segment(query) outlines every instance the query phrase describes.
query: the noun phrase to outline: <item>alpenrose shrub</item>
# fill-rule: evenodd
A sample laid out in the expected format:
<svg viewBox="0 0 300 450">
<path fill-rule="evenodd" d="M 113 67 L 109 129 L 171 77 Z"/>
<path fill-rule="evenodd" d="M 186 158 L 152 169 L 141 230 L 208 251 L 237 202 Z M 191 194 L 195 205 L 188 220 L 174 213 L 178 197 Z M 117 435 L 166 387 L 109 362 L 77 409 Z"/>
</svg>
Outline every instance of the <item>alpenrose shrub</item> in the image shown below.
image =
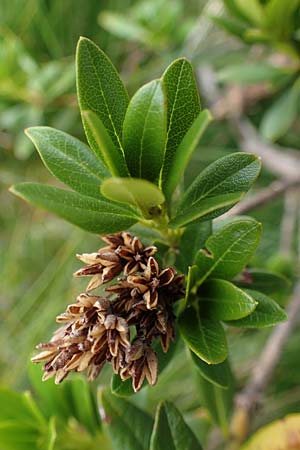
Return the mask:
<svg viewBox="0 0 300 450">
<path fill-rule="evenodd" d="M 157 382 L 158 375 L 173 358 L 176 343 L 182 339 L 189 351 L 207 393 L 213 388 L 230 393 L 231 375 L 224 325 L 250 328 L 270 326 L 286 319 L 286 313 L 266 293 L 257 291 L 255 268 L 246 268 L 259 243 L 262 225 L 250 217 L 237 217 L 215 228 L 211 222 L 240 201 L 251 187 L 260 172 L 260 160 L 254 154 L 234 153 L 217 160 L 200 173 L 185 190 L 181 182 L 185 170 L 211 117 L 207 110 L 202 110 L 191 64 L 184 58 L 175 60 L 160 78 L 144 85 L 130 98 L 116 70 L 106 55 L 90 40 L 81 37 L 77 50 L 77 85 L 79 105 L 89 146 L 61 131 L 46 127 L 35 127 L 25 130 L 49 171 L 72 190 L 67 190 L 36 183 L 20 183 L 11 188 L 12 192 L 37 206 L 44 208 L 89 232 L 100 234 L 106 246 L 93 253 L 77 256 L 86 266 L 76 272 L 74 276 L 91 276 L 87 289 L 56 319 L 62 326 L 55 333 L 50 342 L 37 346 L 42 352 L 33 358 L 34 362 L 44 361 L 44 379 L 54 376 L 58 384 L 72 371 L 86 371 L 89 379 L 95 379 L 106 362 L 111 363 L 114 372 L 111 387 L 113 393 L 124 397 L 143 388 L 145 378 L 151 386 Z M 155 435 L 150 439 L 154 450 L 161 422 L 167 413 L 180 421 L 180 413 L 168 402 L 159 407 Z M 196 449 L 195 438 L 182 421 L 182 434 L 188 433 L 191 443 L 184 449 Z M 268 273 L 268 283 L 277 278 L 276 274 Z M 259 287 L 264 290 L 261 270 Z M 213 405 L 207 405 L 214 418 Z M 144 235 L 143 242 L 137 235 Z"/>
</svg>

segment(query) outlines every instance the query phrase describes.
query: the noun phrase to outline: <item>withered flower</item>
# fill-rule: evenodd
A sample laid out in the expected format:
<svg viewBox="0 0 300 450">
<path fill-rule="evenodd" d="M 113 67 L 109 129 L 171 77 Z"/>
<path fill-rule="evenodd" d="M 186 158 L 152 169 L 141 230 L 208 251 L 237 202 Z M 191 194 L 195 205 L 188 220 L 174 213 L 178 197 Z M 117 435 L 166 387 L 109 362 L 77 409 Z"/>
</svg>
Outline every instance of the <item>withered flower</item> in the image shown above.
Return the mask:
<svg viewBox="0 0 300 450">
<path fill-rule="evenodd" d="M 137 237 L 133 237 L 129 232 L 123 232 L 113 235 L 108 235 L 102 236 L 102 240 L 108 244 L 108 246 L 101 248 L 95 253 L 77 255 L 78 258 L 88 266 L 81 268 L 73 274 L 77 277 L 88 276 L 92 277 L 87 287 L 87 291 L 91 291 L 108 282 L 117 276 L 123 271 L 125 275 L 145 269 L 149 257 L 153 255 L 157 251 L 156 247 L 152 246 L 145 247 Z"/>
<path fill-rule="evenodd" d="M 159 288 L 166 286 L 170 284 L 174 278 L 176 271 L 172 268 L 168 268 L 161 271 L 159 269 L 158 263 L 153 257 L 149 257 L 146 269 L 141 275 L 131 275 L 127 277 L 127 282 L 141 294 L 142 294 L 146 304 L 147 309 L 153 309 L 157 307 L 159 295 Z"/>
<path fill-rule="evenodd" d="M 157 354 L 152 348 L 153 341 L 159 338 L 164 352 L 168 351 L 170 343 L 175 337 L 173 303 L 184 295 L 182 276 L 178 276 L 173 268 L 160 269 L 153 255 L 157 251 L 155 247 L 145 247 L 137 237 L 133 237 L 130 233 L 124 232 L 101 237 L 108 245 L 95 253 L 79 255 L 79 259 L 87 265 L 75 273 L 76 276 L 92 276 L 87 292 L 111 280 L 122 273 L 116 284 L 106 288 L 106 296 L 93 296 L 88 293 L 79 294 L 75 303 L 70 304 L 64 313 L 57 316 L 57 322 L 63 325 L 54 334 L 50 342 L 37 346 L 42 351 L 33 358 L 33 362 L 44 362 L 44 380 L 54 376 L 56 383 L 60 383 L 71 371 L 79 372 L 86 371 L 89 379 L 94 380 L 98 375 L 106 362 L 111 362 L 114 373 L 119 374 L 122 380 L 132 378 L 133 389 L 138 392 L 146 379 L 151 386 L 157 382 L 158 366 Z M 135 326 L 136 338 L 131 343 L 129 327 Z"/>
</svg>

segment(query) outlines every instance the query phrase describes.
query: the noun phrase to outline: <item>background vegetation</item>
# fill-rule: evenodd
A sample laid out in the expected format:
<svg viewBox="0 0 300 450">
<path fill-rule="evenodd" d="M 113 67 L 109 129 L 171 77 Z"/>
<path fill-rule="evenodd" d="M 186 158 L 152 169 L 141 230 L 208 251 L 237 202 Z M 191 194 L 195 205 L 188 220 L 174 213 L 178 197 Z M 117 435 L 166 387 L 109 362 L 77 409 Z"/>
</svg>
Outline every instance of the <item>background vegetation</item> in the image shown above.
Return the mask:
<svg viewBox="0 0 300 450">
<path fill-rule="evenodd" d="M 141 83 L 154 78 L 176 57 L 185 56 L 191 59 L 199 80 L 202 103 L 211 108 L 216 120 L 210 125 L 190 165 L 186 182 L 190 181 L 204 167 L 217 158 L 233 151 L 249 149 L 263 157 L 263 171 L 251 194 L 258 194 L 276 180 L 287 184 L 299 176 L 300 125 L 299 114 L 300 82 L 300 54 L 299 1 L 290 0 L 287 10 L 279 12 L 278 1 L 258 1 L 236 2 L 217 0 L 109 0 L 105 2 L 76 0 L 0 0 L 0 159 L 1 163 L 0 258 L 1 293 L 0 310 L 0 379 L 3 395 L 10 389 L 20 392 L 35 384 L 35 393 L 43 391 L 38 382 L 39 374 L 31 370 L 31 382 L 28 373 L 28 361 L 36 343 L 49 337 L 55 326 L 53 318 L 75 297 L 81 283 L 70 275 L 79 267 L 73 254 L 91 251 L 97 246 L 98 240 L 47 213 L 32 208 L 12 196 L 7 190 L 10 185 L 23 180 L 48 181 L 48 176 L 23 129 L 35 125 L 49 125 L 84 139 L 75 94 L 74 51 L 78 36 L 83 35 L 95 40 L 119 69 L 131 95 Z M 256 266 L 279 271 L 290 280 L 289 291 L 278 296 L 278 301 L 286 305 L 297 286 L 299 259 L 299 190 L 283 189 L 283 194 L 250 212 L 263 223 L 264 231 L 262 241 L 254 261 Z M 211 437 L 212 421 L 203 401 L 200 408 L 196 393 L 200 392 L 199 381 L 187 367 L 190 363 L 179 347 L 175 359 L 160 378 L 157 386 L 145 389 L 133 399 L 136 404 L 152 414 L 159 400 L 166 399 L 174 401 L 203 443 L 218 445 L 218 438 Z M 299 358 L 299 320 L 287 341 L 264 396 L 262 407 L 254 422 L 254 429 L 290 413 L 300 413 Z M 107 438 L 100 434 L 92 438 L 98 423 L 85 422 L 78 412 L 79 399 L 74 395 L 72 412 L 60 413 L 49 408 L 46 417 L 58 416 L 60 438 L 55 445 L 57 449 L 70 449 L 99 448 L 110 448 Z M 256 331 L 231 330 L 231 358 L 235 371 L 237 388 L 244 386 L 272 329 Z M 66 398 L 81 389 L 79 380 L 72 380 L 64 391 Z M 39 441 L 42 449 L 50 443 L 43 440 Z M 48 398 L 54 395 L 52 387 L 48 387 Z M 101 375 L 100 384 L 104 383 L 108 373 Z M 271 2 L 274 8 L 262 9 Z M 73 443 L 65 436 L 75 436 Z M 40 400 L 42 412 L 46 403 Z M 47 430 L 51 430 L 51 422 L 47 422 Z"/>
</svg>

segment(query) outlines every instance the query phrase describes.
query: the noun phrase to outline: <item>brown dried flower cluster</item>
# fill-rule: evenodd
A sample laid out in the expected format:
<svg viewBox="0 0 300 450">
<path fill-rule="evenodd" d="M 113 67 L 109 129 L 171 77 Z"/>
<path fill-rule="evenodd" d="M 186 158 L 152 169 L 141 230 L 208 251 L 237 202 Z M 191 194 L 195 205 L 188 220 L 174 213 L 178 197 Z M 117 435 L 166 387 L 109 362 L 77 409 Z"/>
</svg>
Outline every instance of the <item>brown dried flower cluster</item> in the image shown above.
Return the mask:
<svg viewBox="0 0 300 450">
<path fill-rule="evenodd" d="M 85 293 L 78 295 L 76 303 L 69 305 L 64 313 L 57 317 L 57 322 L 63 325 L 54 334 L 50 342 L 38 345 L 38 349 L 43 350 L 31 360 L 37 363 L 45 360 L 43 380 L 55 376 L 55 382 L 59 383 L 72 371 L 81 372 L 86 370 L 89 380 L 95 380 L 106 362 L 111 362 L 114 373 L 119 374 L 122 380 L 132 378 L 132 384 L 135 391 L 140 390 L 146 378 L 150 386 L 157 382 L 158 366 L 157 355 L 152 346 L 154 340 L 159 338 L 164 352 L 168 351 L 170 343 L 174 338 L 174 324 L 173 303 L 183 296 L 183 277 L 178 275 L 173 268 L 160 269 L 154 257 L 157 248 L 153 246 L 145 247 L 139 239 L 126 232 L 101 237 L 108 246 L 99 249 L 97 253 L 78 255 L 78 258 L 87 265 L 76 272 L 75 276 L 92 276 Z M 117 283 L 106 287 L 106 296 L 90 295 L 91 291 L 119 276 Z M 131 340 L 130 329 L 133 325 L 136 335 Z"/>
</svg>

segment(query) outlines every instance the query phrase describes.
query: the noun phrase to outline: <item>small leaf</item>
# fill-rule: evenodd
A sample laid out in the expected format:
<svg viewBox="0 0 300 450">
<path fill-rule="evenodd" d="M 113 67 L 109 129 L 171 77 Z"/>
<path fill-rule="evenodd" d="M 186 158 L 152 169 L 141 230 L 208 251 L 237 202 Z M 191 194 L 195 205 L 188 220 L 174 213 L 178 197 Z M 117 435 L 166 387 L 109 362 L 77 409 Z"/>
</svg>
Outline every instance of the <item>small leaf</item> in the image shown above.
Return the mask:
<svg viewBox="0 0 300 450">
<path fill-rule="evenodd" d="M 77 48 L 76 62 L 78 99 L 81 111 L 89 110 L 94 112 L 103 124 L 117 148 L 121 151 L 121 139 L 122 127 L 126 110 L 129 100 L 128 95 L 118 74 L 115 68 L 107 56 L 93 42 L 86 38 L 80 38 Z M 91 147 L 97 154 L 98 146 L 94 138 L 94 134 L 83 117 L 83 122 L 88 140 Z"/>
<path fill-rule="evenodd" d="M 205 110 L 200 112 L 187 132 L 184 136 L 175 153 L 165 180 L 164 191 L 167 197 L 170 198 L 172 194 L 179 182 L 198 144 L 200 139 L 209 123 L 213 118 L 208 110 Z"/>
<path fill-rule="evenodd" d="M 194 353 L 190 350 L 190 355 L 194 364 L 198 371 L 201 376 L 208 381 L 213 384 L 220 388 L 227 389 L 231 381 L 231 372 L 229 366 L 228 360 L 227 359 L 223 362 L 219 364 L 208 364 L 201 359 Z"/>
<path fill-rule="evenodd" d="M 282 275 L 268 270 L 262 269 L 258 269 L 254 268 L 252 269 L 247 269 L 239 275 L 237 279 L 234 280 L 235 284 L 241 287 L 251 289 L 262 292 L 266 294 L 273 294 L 279 292 L 286 292 L 290 285 L 290 281 Z"/>
<path fill-rule="evenodd" d="M 199 289 L 198 293 L 200 297 L 199 302 L 200 311 L 202 311 L 211 318 L 222 320 L 233 320 L 240 319 L 247 316 L 255 310 L 257 303 L 250 294 L 240 289 L 228 281 L 223 280 L 211 279 L 211 280 L 204 282 Z"/>
<path fill-rule="evenodd" d="M 153 425 L 153 420 L 148 414 L 141 410 L 131 403 L 113 395 L 107 390 L 103 390 L 101 396 L 101 402 L 105 412 L 108 431 L 112 441 L 114 450 L 149 450 L 150 437 Z"/>
<path fill-rule="evenodd" d="M 127 109 L 123 127 L 123 141 L 125 157 L 131 176 L 138 178 L 143 178 L 152 181 L 157 180 L 162 164 L 166 135 L 166 122 L 165 101 L 161 81 L 159 80 L 154 80 L 139 89 L 132 98 Z"/>
<path fill-rule="evenodd" d="M 76 193 L 50 186 L 34 183 L 20 183 L 11 187 L 11 192 L 34 205 L 47 210 L 55 214 L 85 230 L 96 234 L 110 233 L 126 229 L 138 221 L 138 218 L 131 208 L 125 206 L 111 203 L 107 201 L 99 200 Z"/>
<path fill-rule="evenodd" d="M 265 7 L 265 28 L 267 28 L 272 35 L 272 37 L 276 36 L 280 40 L 289 40 L 289 35 L 293 33 L 293 16 L 299 8 L 300 4 L 299 0 L 290 0 L 287 2 L 282 2 L 282 0 L 269 0 Z"/>
<path fill-rule="evenodd" d="M 293 74 L 293 70 L 289 69 L 285 69 L 281 67 L 277 67 L 267 63 L 261 61 L 256 63 L 246 63 L 232 64 L 224 68 L 218 72 L 218 77 L 219 81 L 227 83 L 237 83 L 241 85 L 247 84 L 267 82 L 275 82 Z"/>
<path fill-rule="evenodd" d="M 99 118 L 94 112 L 85 110 L 82 111 L 82 115 L 85 120 L 85 122 L 89 128 L 89 135 L 93 137 L 94 142 L 96 143 L 96 147 L 94 147 L 94 151 L 97 156 L 102 159 L 104 163 L 111 173 L 112 175 L 119 176 L 127 176 L 129 175 L 124 156 L 122 152 L 118 150 L 104 126 L 102 122 Z"/>
<path fill-rule="evenodd" d="M 243 0 L 234 0 L 237 8 L 238 8 L 242 15 L 244 15 L 251 22 L 257 25 L 261 25 L 263 21 L 264 17 L 264 9 L 262 5 L 260 4 L 259 0 L 247 0 L 247 3 Z"/>
<path fill-rule="evenodd" d="M 48 127 L 32 127 L 25 131 L 36 147 L 44 164 L 55 177 L 78 192 L 92 197 L 99 198 L 99 185 L 103 179 L 109 175 L 108 171 L 94 155 L 87 146 L 77 139 L 61 131 Z"/>
<path fill-rule="evenodd" d="M 189 223 L 190 221 L 205 217 L 205 220 L 211 219 L 225 212 L 232 207 L 251 186 L 259 174 L 261 164 L 259 158 L 254 155 L 243 153 L 234 153 L 224 157 L 211 164 L 204 170 L 199 175 L 183 195 L 179 203 L 177 210 L 177 214 L 171 222 L 172 225 L 181 225 Z"/>
<path fill-rule="evenodd" d="M 186 277 L 186 281 L 185 294 L 184 303 L 180 305 L 180 311 L 184 310 L 188 304 L 192 302 L 195 298 L 195 293 L 193 293 L 193 288 L 195 287 L 198 277 L 198 275 L 199 271 L 197 265 L 193 265 L 188 267 L 188 272 Z"/>
<path fill-rule="evenodd" d="M 102 194 L 109 199 L 122 203 L 128 204 L 138 208 L 148 216 L 150 209 L 163 203 L 165 199 L 163 194 L 156 185 L 146 180 L 130 178 L 109 178 L 102 183 L 101 190 Z"/>
<path fill-rule="evenodd" d="M 257 291 L 247 290 L 247 291 L 258 303 L 255 311 L 248 316 L 242 319 L 237 320 L 227 321 L 228 325 L 232 326 L 250 328 L 260 328 L 272 326 L 276 324 L 284 321 L 288 318 L 285 312 L 275 301 L 263 294 Z"/>
<path fill-rule="evenodd" d="M 195 373 L 197 390 L 199 394 L 201 405 L 207 409 L 213 420 L 221 429 L 224 435 L 228 437 L 229 431 L 229 426 L 230 418 L 233 406 L 234 386 L 234 380 L 231 371 L 229 372 L 230 382 L 228 388 L 226 389 L 219 387 L 207 380 L 198 373 Z"/>
<path fill-rule="evenodd" d="M 268 140 L 275 141 L 284 135 L 289 129 L 298 116 L 298 110 L 300 91 L 300 78 L 298 78 L 291 88 L 287 89 L 271 106 L 265 113 L 262 119 L 260 127 L 261 134 Z"/>
<path fill-rule="evenodd" d="M 178 409 L 170 402 L 164 401 L 158 407 L 156 415 L 155 422 L 151 438 L 150 450 L 201 450 L 202 448 L 196 437 L 190 428 L 188 427 Z"/>
<path fill-rule="evenodd" d="M 189 266 L 193 264 L 196 255 L 199 250 L 204 247 L 205 242 L 211 234 L 212 230 L 212 223 L 209 221 L 205 222 L 193 224 L 186 227 L 181 238 L 180 243 L 179 251 L 176 260 L 176 268 L 183 273 L 187 272 Z"/>
<path fill-rule="evenodd" d="M 177 149 L 183 138 L 199 114 L 201 109 L 196 82 L 190 62 L 184 58 L 181 58 L 176 60 L 168 67 L 163 75 L 162 80 L 166 94 L 167 108 L 167 137 L 163 164 L 161 176 L 161 184 L 164 190 L 166 181 L 169 175 L 169 171 L 173 163 L 173 159 Z"/>
<path fill-rule="evenodd" d="M 254 253 L 258 245 L 261 234 L 261 224 L 254 220 L 249 218 L 236 220 L 222 228 L 209 237 L 205 245 L 207 249 L 198 251 L 195 261 L 199 271 L 198 286 L 207 278 L 212 276 L 216 278 L 230 279 L 241 272 Z"/>
<path fill-rule="evenodd" d="M 243 445 L 241 450 L 258 450 L 262 449 L 275 450 L 281 449 L 282 450 L 297 450 L 300 445 L 300 439 L 299 435 L 300 427 L 300 414 L 290 414 L 265 426 L 256 431 L 252 437 Z"/>
<path fill-rule="evenodd" d="M 209 364 L 217 364 L 223 362 L 227 356 L 227 344 L 224 330 L 219 321 L 201 316 L 198 308 L 190 307 L 183 312 L 179 317 L 179 328 L 182 338 L 191 350 L 200 358 Z"/>
<path fill-rule="evenodd" d="M 211 16 L 210 19 L 216 24 L 224 30 L 229 33 L 242 39 L 243 39 L 244 35 L 245 31 L 246 33 L 247 28 L 244 23 L 238 22 L 240 21 L 235 20 L 235 18 L 229 18 L 221 16 Z"/>
<path fill-rule="evenodd" d="M 160 342 L 158 340 L 154 342 L 153 347 L 154 351 L 157 353 L 158 361 L 158 375 L 160 375 L 168 365 L 171 361 L 175 353 L 177 346 L 177 341 L 172 342 L 167 353 L 163 352 Z M 122 380 L 119 375 L 113 374 L 111 381 L 111 390 L 113 394 L 122 397 L 127 397 L 135 394 L 132 385 L 132 380 L 130 379 L 123 381 Z M 142 389 L 147 386 L 148 386 L 146 382 L 143 385 Z"/>
</svg>

